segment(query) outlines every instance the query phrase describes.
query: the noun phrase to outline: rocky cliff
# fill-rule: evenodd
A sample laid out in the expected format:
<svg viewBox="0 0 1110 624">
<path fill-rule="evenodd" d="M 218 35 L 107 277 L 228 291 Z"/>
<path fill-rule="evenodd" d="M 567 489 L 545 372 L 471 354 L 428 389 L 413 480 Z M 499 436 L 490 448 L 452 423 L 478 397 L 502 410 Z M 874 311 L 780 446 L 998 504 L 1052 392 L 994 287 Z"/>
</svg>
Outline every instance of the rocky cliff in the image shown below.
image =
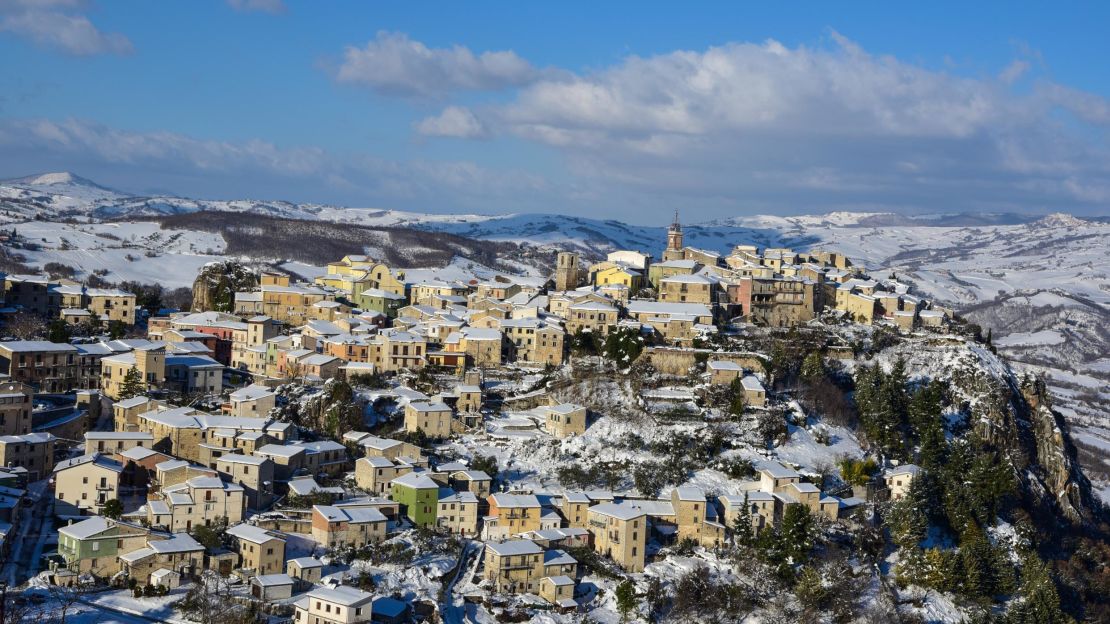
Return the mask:
<svg viewBox="0 0 1110 624">
<path fill-rule="evenodd" d="M 193 296 L 192 311 L 207 311 L 211 310 L 231 312 L 234 306 L 234 292 L 253 289 L 258 285 L 258 279 L 255 273 L 240 263 L 232 261 L 209 263 L 202 268 L 193 284 L 192 290 Z"/>
</svg>

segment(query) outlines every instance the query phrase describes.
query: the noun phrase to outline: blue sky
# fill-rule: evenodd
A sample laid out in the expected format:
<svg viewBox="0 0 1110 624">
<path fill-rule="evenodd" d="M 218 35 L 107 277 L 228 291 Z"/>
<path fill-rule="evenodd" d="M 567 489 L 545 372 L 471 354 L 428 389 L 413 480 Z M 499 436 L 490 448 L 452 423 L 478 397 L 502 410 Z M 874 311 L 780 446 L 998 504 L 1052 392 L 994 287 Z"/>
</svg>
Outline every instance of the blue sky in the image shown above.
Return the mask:
<svg viewBox="0 0 1110 624">
<path fill-rule="evenodd" d="M 676 207 L 698 221 L 754 213 L 814 213 L 834 210 L 1069 212 L 1106 215 L 1110 192 L 1107 126 L 1110 122 L 1108 4 L 1097 4 L 939 3 L 892 10 L 879 3 L 817 3 L 784 7 L 767 3 L 476 3 L 386 3 L 258 0 L 170 2 L 51 0 L 0 0 L 0 178 L 64 169 L 121 189 L 215 198 L 268 198 L 435 212 L 556 212 L 662 224 Z"/>
</svg>

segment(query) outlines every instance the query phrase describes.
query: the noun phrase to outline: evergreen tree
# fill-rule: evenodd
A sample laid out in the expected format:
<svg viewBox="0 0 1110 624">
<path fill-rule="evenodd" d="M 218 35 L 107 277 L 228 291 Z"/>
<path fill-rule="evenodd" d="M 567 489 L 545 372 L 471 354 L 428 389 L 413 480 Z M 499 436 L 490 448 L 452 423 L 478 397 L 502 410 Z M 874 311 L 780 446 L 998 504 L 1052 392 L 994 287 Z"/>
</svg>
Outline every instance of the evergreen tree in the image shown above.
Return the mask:
<svg viewBox="0 0 1110 624">
<path fill-rule="evenodd" d="M 886 519 L 894 543 L 905 549 L 916 548 L 926 536 L 929 525 L 927 513 L 928 506 L 920 479 L 915 478 L 911 483 L 904 498 L 893 503 Z"/>
<path fill-rule="evenodd" d="M 108 325 L 108 331 L 110 339 L 115 340 L 123 337 L 127 329 L 126 325 L 122 321 L 116 320 L 111 320 Z"/>
<path fill-rule="evenodd" d="M 102 329 L 103 325 L 102 319 L 99 315 L 92 311 L 86 323 L 90 330 L 94 332 L 98 332 Z"/>
<path fill-rule="evenodd" d="M 792 504 L 787 507 L 784 513 L 778 537 L 778 544 L 780 552 L 784 555 L 794 564 L 805 563 L 814 544 L 814 520 L 807 506 L 800 504 Z"/>
<path fill-rule="evenodd" d="M 617 602 L 617 607 L 620 614 L 622 623 L 627 621 L 630 614 L 636 607 L 638 602 L 635 590 L 635 586 L 631 580 L 625 580 L 615 589 L 615 595 Z"/>
<path fill-rule="evenodd" d="M 824 377 L 826 373 L 823 355 L 818 351 L 812 351 L 804 359 L 801 367 L 800 376 L 802 380 L 808 383 L 812 383 Z"/>
<path fill-rule="evenodd" d="M 68 343 L 71 334 L 69 326 L 63 319 L 57 318 L 50 322 L 48 330 L 48 340 L 53 343 Z"/>
<path fill-rule="evenodd" d="M 146 390 L 143 382 L 142 375 L 136 367 L 132 366 L 127 372 L 121 385 L 119 396 L 120 399 L 128 399 L 143 394 Z"/>
<path fill-rule="evenodd" d="M 108 518 L 118 520 L 123 512 L 122 502 L 118 499 L 108 499 L 105 503 L 102 509 L 102 515 Z"/>
<path fill-rule="evenodd" d="M 753 545 L 755 536 L 753 526 L 753 520 L 747 493 L 745 492 L 742 506 L 735 516 L 732 528 L 735 542 L 739 545 L 746 546 Z"/>
<path fill-rule="evenodd" d="M 1048 567 L 1035 553 L 1029 553 L 1024 557 L 1021 573 L 1020 593 L 1024 599 L 1008 613 L 1007 621 L 1016 624 L 1062 624 L 1072 621 L 1061 611 L 1059 594 Z"/>
<path fill-rule="evenodd" d="M 742 379 L 738 377 L 730 383 L 728 393 L 728 409 L 729 413 L 735 416 L 741 416 L 745 408 L 745 397 Z"/>
</svg>

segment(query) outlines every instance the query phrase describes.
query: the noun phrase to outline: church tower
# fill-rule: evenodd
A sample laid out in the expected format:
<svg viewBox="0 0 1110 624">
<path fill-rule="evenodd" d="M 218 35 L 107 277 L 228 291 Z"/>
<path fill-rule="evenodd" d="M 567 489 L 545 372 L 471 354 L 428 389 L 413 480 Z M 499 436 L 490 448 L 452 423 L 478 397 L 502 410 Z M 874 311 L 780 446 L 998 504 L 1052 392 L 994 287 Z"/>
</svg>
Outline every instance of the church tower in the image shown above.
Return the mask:
<svg viewBox="0 0 1110 624">
<path fill-rule="evenodd" d="M 572 290 L 578 287 L 579 268 L 578 267 L 579 259 L 577 254 L 570 252 L 559 252 L 557 256 L 557 262 L 555 274 L 555 291 L 565 291 Z"/>
<path fill-rule="evenodd" d="M 663 261 L 677 260 L 684 259 L 685 255 L 684 250 L 684 238 L 681 226 L 679 222 L 678 212 L 676 209 L 673 223 L 669 226 L 667 237 L 667 247 L 664 252 L 663 257 Z"/>
</svg>

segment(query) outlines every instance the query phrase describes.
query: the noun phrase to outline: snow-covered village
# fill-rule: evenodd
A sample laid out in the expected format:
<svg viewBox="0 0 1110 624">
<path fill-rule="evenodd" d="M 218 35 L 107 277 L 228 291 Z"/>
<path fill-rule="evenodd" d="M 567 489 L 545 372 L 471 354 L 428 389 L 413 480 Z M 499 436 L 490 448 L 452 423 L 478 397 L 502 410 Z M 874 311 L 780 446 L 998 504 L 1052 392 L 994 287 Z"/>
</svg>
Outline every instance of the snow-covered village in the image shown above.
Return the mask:
<svg viewBox="0 0 1110 624">
<path fill-rule="evenodd" d="M 687 246 L 677 213 L 657 250 L 617 250 L 592 263 L 570 250 L 553 253 L 550 274 L 409 275 L 367 255 L 346 255 L 309 282 L 271 267 L 254 268 L 229 260 L 201 266 L 187 310 L 166 309 L 151 289 L 120 290 L 38 275 L 6 275 L 7 332 L 21 334 L 0 343 L 3 572 L 15 621 L 103 621 L 356 623 L 360 622 L 927 621 L 987 618 L 1002 609 L 1027 623 L 1058 612 L 1058 591 L 1035 551 L 1039 530 L 1021 502 L 1031 497 L 1066 523 L 1091 523 L 1099 511 L 1073 458 L 1042 379 L 1013 371 L 980 327 L 920 295 L 892 274 L 875 274 L 833 249 L 762 248 L 739 241 L 727 255 Z"/>
<path fill-rule="evenodd" d="M 0 624 L 1110 624 L 1110 91 L 1110 2 L 842 3 L 481 2 L 0 0 Z"/>
</svg>

